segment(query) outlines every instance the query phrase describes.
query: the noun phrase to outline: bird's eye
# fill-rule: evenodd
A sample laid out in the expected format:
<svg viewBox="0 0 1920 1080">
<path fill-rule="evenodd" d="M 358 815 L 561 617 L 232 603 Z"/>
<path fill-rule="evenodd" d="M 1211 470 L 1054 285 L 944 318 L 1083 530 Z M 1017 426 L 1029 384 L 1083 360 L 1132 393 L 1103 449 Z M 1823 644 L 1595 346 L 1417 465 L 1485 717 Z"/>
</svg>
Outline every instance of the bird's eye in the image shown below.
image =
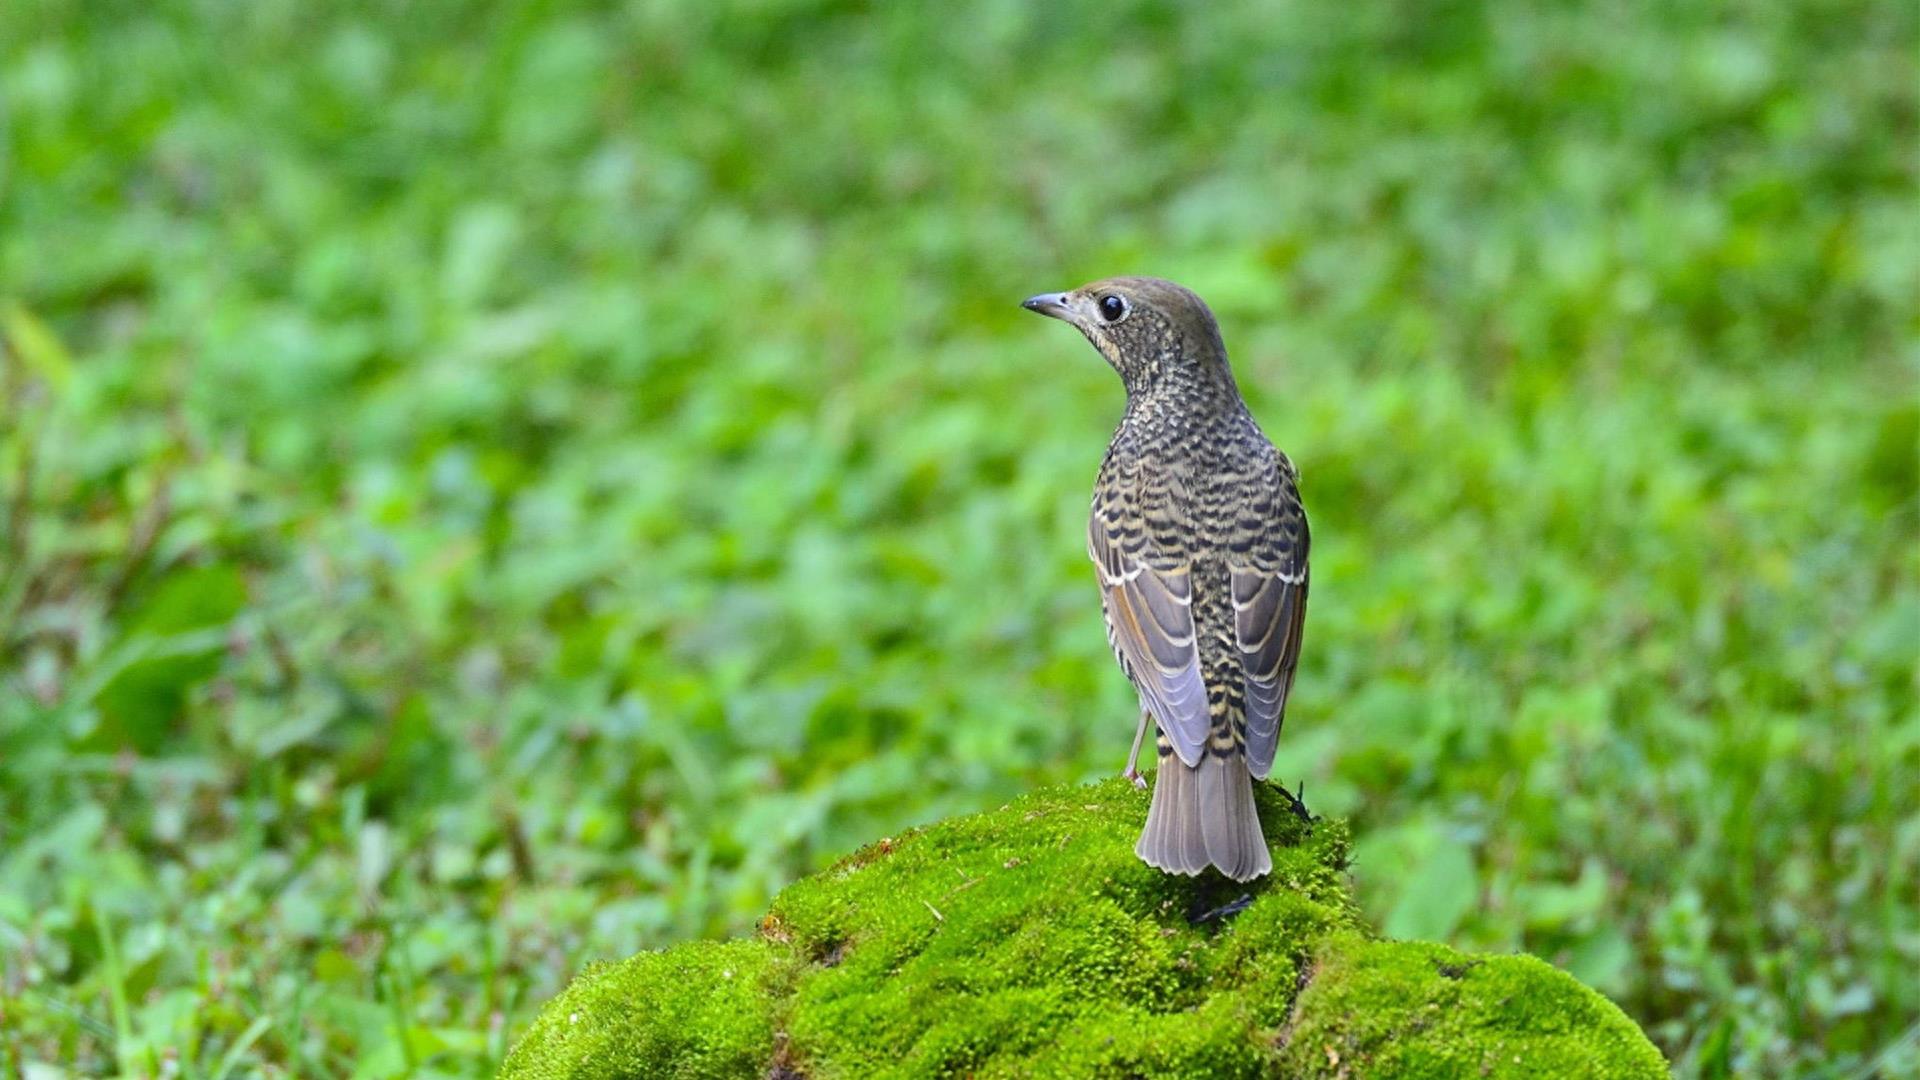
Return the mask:
<svg viewBox="0 0 1920 1080">
<path fill-rule="evenodd" d="M 1125 300 L 1117 295 L 1108 294 L 1099 300 L 1099 309 L 1106 322 L 1115 322 L 1121 319 L 1127 312 L 1127 305 Z"/>
</svg>

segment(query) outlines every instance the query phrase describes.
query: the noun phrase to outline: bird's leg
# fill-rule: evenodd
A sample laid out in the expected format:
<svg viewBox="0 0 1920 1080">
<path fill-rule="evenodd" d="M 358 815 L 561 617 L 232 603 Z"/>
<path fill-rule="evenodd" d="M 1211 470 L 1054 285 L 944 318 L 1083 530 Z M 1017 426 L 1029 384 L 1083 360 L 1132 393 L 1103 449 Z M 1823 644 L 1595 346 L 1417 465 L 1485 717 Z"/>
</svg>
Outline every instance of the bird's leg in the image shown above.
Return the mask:
<svg viewBox="0 0 1920 1080">
<path fill-rule="evenodd" d="M 1137 789 L 1145 790 L 1147 786 L 1143 776 L 1138 770 L 1137 763 L 1144 736 L 1147 729 L 1150 715 L 1149 711 L 1143 706 L 1140 713 L 1139 722 L 1126 765 L 1122 775 L 1131 781 Z"/>
</svg>

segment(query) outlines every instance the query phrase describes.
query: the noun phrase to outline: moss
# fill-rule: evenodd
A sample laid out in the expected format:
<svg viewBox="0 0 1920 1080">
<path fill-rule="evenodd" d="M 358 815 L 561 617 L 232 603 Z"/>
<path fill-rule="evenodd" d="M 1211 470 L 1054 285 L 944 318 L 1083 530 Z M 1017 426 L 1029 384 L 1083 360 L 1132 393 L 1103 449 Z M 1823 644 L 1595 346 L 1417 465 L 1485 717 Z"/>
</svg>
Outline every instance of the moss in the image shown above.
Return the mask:
<svg viewBox="0 0 1920 1080">
<path fill-rule="evenodd" d="M 558 997 L 547 1005 L 509 1058 L 503 1074 L 533 1080 L 581 1077 L 700 1077 L 764 1075 L 775 1053 L 775 1029 L 769 1008 L 784 974 L 780 957 L 755 940 L 692 943 L 664 951 L 641 954 L 617 964 L 593 964 Z"/>
<path fill-rule="evenodd" d="M 1166 876 L 1139 863 L 1131 850 L 1147 797 L 1116 779 L 1096 786 L 1042 791 L 993 812 L 949 821 L 871 846 L 780 894 L 754 940 L 689 945 L 590 970 L 546 1008 L 505 1065 L 508 1078 L 703 1076 L 1337 1076 L 1520 1075 L 1665 1076 L 1659 1053 L 1613 1005 L 1549 966 L 1527 957 L 1471 958 L 1434 945 L 1372 942 L 1357 912 L 1347 880 L 1348 833 L 1338 821 L 1307 828 L 1264 791 L 1261 810 L 1274 853 L 1274 873 L 1252 885 Z M 1236 913 L 1196 921 L 1196 917 L 1245 897 L 1251 902 Z"/>
<path fill-rule="evenodd" d="M 1481 1077 L 1498 1076 L 1613 1077 L 1667 1076 L 1662 1056 L 1615 1005 L 1544 962 L 1525 955 L 1470 957 L 1443 946 L 1421 943 L 1367 941 L 1356 935 L 1337 935 L 1318 950 L 1315 974 L 1299 997 L 1295 1020 L 1285 1031 L 1284 1071 L 1304 1075 L 1345 1068 L 1356 1076 Z"/>
</svg>

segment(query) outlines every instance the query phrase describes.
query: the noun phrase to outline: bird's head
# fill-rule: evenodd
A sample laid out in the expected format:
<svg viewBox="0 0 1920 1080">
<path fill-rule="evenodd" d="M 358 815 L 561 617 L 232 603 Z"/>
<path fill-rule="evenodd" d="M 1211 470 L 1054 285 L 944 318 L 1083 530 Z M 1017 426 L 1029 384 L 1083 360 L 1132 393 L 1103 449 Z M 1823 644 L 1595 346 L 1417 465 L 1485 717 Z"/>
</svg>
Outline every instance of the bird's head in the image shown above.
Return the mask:
<svg viewBox="0 0 1920 1080">
<path fill-rule="evenodd" d="M 1025 300 L 1023 308 L 1064 321 L 1079 329 L 1123 379 L 1130 393 L 1147 391 L 1169 380 L 1230 381 L 1225 350 L 1212 313 L 1198 296 L 1182 286 L 1157 278 L 1117 277 L 1094 282 L 1066 292 L 1041 294 Z"/>
</svg>

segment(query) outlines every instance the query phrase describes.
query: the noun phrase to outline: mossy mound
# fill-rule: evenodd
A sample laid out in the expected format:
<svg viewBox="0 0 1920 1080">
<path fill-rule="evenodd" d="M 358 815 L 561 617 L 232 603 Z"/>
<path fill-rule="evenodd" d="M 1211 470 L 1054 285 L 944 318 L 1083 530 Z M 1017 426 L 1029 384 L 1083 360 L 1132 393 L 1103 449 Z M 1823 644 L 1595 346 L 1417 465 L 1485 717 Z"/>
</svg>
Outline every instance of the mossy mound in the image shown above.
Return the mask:
<svg viewBox="0 0 1920 1080">
<path fill-rule="evenodd" d="M 546 1008 L 507 1060 L 502 1076 L 516 1080 L 665 1077 L 1079 1076 L 1338 1077 L 1666 1077 L 1660 1053 L 1614 1005 L 1547 964 L 1526 956 L 1470 957 L 1438 945 L 1373 941 L 1356 911 L 1345 871 L 1350 841 L 1343 822 L 1301 823 L 1274 792 L 1262 789 L 1262 817 L 1275 856 L 1273 873 L 1251 885 L 1167 876 L 1141 864 L 1131 851 L 1148 799 L 1121 780 L 1039 792 L 990 813 L 955 819 L 868 847 L 780 894 L 753 940 L 691 944 L 590 968 Z"/>
</svg>

